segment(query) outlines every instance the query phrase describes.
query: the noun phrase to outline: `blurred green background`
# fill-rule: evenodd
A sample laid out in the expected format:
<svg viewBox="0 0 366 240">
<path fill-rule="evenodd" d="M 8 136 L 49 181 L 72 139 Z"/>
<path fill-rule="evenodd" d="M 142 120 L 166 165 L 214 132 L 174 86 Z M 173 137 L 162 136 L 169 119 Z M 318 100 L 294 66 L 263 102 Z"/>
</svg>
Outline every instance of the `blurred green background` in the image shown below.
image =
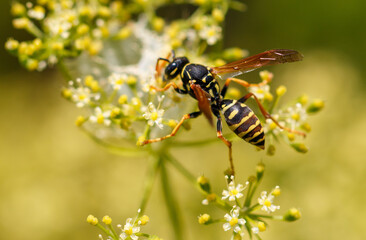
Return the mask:
<svg viewBox="0 0 366 240">
<path fill-rule="evenodd" d="M 260 190 L 269 190 L 276 185 L 280 185 L 283 191 L 277 202 L 281 205 L 280 213 L 291 207 L 298 207 L 302 213 L 302 219 L 293 223 L 271 222 L 267 231 L 262 234 L 263 239 L 366 239 L 365 220 L 366 144 L 364 138 L 366 132 L 365 61 L 366 44 L 365 17 L 366 1 L 356 0 L 348 2 L 338 0 L 308 1 L 279 0 L 275 1 L 247 1 L 248 11 L 244 12 L 229 11 L 225 33 L 225 46 L 242 46 L 252 54 L 274 48 L 286 48 L 299 50 L 306 56 L 302 63 L 283 65 L 268 69 L 275 73 L 274 85 L 283 84 L 288 86 L 288 100 L 306 92 L 312 97 L 323 98 L 326 102 L 326 109 L 311 119 L 313 131 L 306 140 L 310 148 L 310 152 L 302 156 L 283 144 L 278 149 L 276 156 L 268 157 L 242 141 L 234 143 L 234 155 L 239 181 L 244 182 L 249 174 L 253 173 L 258 161 L 263 160 L 267 167 L 265 178 Z M 21 68 L 15 59 L 0 48 L 0 239 L 16 240 L 21 239 L 35 240 L 52 239 L 97 239 L 99 231 L 85 223 L 86 216 L 91 213 L 100 218 L 107 213 L 117 223 L 123 223 L 127 217 L 135 216 L 140 201 L 148 163 L 146 159 L 126 159 L 109 153 L 80 132 L 73 123 L 79 112 L 74 106 L 60 97 L 60 89 L 63 83 L 62 77 L 55 71 L 49 70 L 42 73 L 30 73 Z M 179 204 L 184 216 L 185 239 L 229 239 L 230 234 L 222 231 L 222 225 L 200 226 L 197 222 L 197 217 L 200 213 L 209 212 L 215 217 L 221 217 L 224 213 L 201 205 L 202 196 L 173 169 L 168 168 Z M 227 166 L 226 147 L 219 142 L 213 145 L 187 150 L 176 150 L 172 153 L 189 169 L 197 175 L 203 173 L 210 178 L 215 191 L 221 192 L 225 185 L 222 172 Z M 152 221 L 143 229 L 167 240 L 172 236 L 168 217 L 161 194 L 161 187 L 157 181 L 146 212 Z M 11 29 L 10 1 L 0 1 L 1 47 L 10 35 L 18 39 L 28 38 L 25 33 Z M 192 130 L 181 134 L 184 139 L 201 135 L 215 137 L 215 132 L 208 127 L 204 119 L 192 120 Z"/>
</svg>

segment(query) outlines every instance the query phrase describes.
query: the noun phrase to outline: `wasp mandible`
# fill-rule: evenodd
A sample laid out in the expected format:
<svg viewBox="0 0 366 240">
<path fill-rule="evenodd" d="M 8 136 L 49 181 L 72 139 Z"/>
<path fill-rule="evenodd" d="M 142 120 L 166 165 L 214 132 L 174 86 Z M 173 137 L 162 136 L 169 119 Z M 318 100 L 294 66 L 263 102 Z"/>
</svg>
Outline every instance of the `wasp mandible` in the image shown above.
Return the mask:
<svg viewBox="0 0 366 240">
<path fill-rule="evenodd" d="M 282 49 L 275 49 L 267 51 L 218 67 L 208 67 L 200 64 L 190 63 L 187 57 L 175 57 L 174 50 L 172 53 L 172 60 L 169 60 L 169 56 L 166 58 L 158 58 L 156 66 L 156 78 L 160 75 L 163 67 L 160 63 L 162 60 L 168 64 L 165 68 L 165 72 L 163 78 L 165 82 L 172 80 L 179 76 L 182 82 L 182 88 L 173 82 L 169 82 L 164 88 L 150 87 L 158 91 L 165 91 L 172 87 L 178 94 L 188 94 L 198 101 L 199 111 L 194 112 L 184 115 L 180 121 L 169 135 L 160 138 L 145 140 L 142 145 L 161 141 L 175 135 L 185 120 L 198 117 L 203 113 L 212 125 L 213 120 L 212 113 L 217 119 L 217 137 L 221 139 L 229 148 L 229 158 L 232 172 L 234 172 L 232 157 L 232 143 L 222 135 L 222 121 L 221 114 L 223 115 L 228 126 L 237 136 L 261 149 L 265 149 L 265 139 L 264 130 L 260 121 L 254 113 L 245 103 L 248 98 L 253 97 L 258 105 L 261 112 L 266 119 L 270 119 L 279 127 L 287 131 L 302 135 L 306 134 L 285 127 L 279 124 L 264 108 L 258 99 L 253 93 L 249 93 L 238 100 L 225 99 L 225 95 L 229 86 L 230 82 L 235 82 L 246 88 L 253 86 L 259 86 L 264 83 L 252 84 L 240 79 L 235 78 L 235 76 L 252 71 L 261 67 L 283 63 L 300 61 L 304 57 L 300 53 L 294 50 Z M 221 78 L 222 75 L 228 76 L 221 91 L 217 78 Z"/>
</svg>

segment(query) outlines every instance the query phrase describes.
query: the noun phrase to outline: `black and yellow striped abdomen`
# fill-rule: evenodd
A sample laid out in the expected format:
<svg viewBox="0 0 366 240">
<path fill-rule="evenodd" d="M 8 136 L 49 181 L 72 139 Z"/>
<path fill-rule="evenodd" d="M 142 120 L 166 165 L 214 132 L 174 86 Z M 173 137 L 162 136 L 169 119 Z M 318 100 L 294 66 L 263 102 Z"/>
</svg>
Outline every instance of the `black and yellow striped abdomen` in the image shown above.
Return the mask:
<svg viewBox="0 0 366 240">
<path fill-rule="evenodd" d="M 264 130 L 262 126 L 260 121 L 254 113 L 248 106 L 243 103 L 239 102 L 235 100 L 230 100 L 225 99 L 221 103 L 222 112 L 229 127 L 233 132 L 241 138 L 250 143 L 264 150 L 265 139 Z"/>
</svg>

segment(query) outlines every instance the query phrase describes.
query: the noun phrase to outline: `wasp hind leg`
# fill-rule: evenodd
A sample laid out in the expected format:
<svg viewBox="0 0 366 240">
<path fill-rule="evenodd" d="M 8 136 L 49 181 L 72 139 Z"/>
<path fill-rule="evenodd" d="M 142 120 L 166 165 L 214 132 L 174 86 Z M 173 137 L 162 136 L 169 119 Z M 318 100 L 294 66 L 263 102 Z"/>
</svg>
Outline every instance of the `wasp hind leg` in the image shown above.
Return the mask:
<svg viewBox="0 0 366 240">
<path fill-rule="evenodd" d="M 258 99 L 253 93 L 249 93 L 237 101 L 243 103 L 252 96 L 255 100 L 262 114 L 266 119 L 270 119 L 280 128 L 288 132 L 289 132 L 300 135 L 304 137 L 306 136 L 306 134 L 302 132 L 298 131 L 285 127 L 278 123 L 278 121 L 273 118 L 264 108 L 263 106 Z"/>
<path fill-rule="evenodd" d="M 235 82 L 242 86 L 246 88 L 253 87 L 259 87 L 267 84 L 271 81 L 264 81 L 259 83 L 253 84 L 249 83 L 246 81 L 241 79 L 233 78 L 227 78 L 221 92 L 221 96 L 224 98 L 226 94 L 226 92 L 231 81 Z"/>
<path fill-rule="evenodd" d="M 175 136 L 175 135 L 181 126 L 184 122 L 185 120 L 193 118 L 196 118 L 202 114 L 201 112 L 192 112 L 194 113 L 186 114 L 185 114 L 177 125 L 170 134 L 166 135 L 166 136 L 159 138 L 152 139 L 146 140 L 140 145 L 143 145 L 155 142 L 159 142 L 171 137 Z"/>
</svg>

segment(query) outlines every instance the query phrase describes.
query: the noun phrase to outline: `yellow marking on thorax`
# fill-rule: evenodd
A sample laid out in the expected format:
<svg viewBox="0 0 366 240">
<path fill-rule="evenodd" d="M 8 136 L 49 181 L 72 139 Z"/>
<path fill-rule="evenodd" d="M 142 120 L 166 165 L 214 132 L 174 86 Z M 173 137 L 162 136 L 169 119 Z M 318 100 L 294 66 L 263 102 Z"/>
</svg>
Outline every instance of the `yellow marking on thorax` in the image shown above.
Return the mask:
<svg viewBox="0 0 366 240">
<path fill-rule="evenodd" d="M 257 132 L 251 137 L 245 138 L 244 140 L 249 142 L 251 140 L 260 135 L 264 130 L 262 127 L 258 132 Z"/>
<path fill-rule="evenodd" d="M 238 112 L 238 110 L 236 109 L 232 111 L 228 117 L 229 120 L 230 118 L 230 120 L 235 117 Z"/>
<path fill-rule="evenodd" d="M 254 112 L 251 111 L 247 116 L 242 118 L 240 122 L 237 124 L 236 124 L 229 126 L 233 131 L 245 122 L 251 117 L 252 117 L 253 114 L 254 116 Z"/>
<path fill-rule="evenodd" d="M 184 76 L 184 74 L 185 68 L 189 65 L 191 64 L 189 63 L 187 64 L 183 67 L 183 68 L 181 72 L 181 78 L 185 77 Z M 187 71 L 187 73 L 188 73 L 188 72 Z"/>
<path fill-rule="evenodd" d="M 170 75 L 174 75 L 178 69 L 177 66 L 171 73 Z"/>
<path fill-rule="evenodd" d="M 241 138 L 251 131 L 260 124 L 260 120 L 257 120 L 256 123 L 250 126 L 247 131 L 241 132 L 237 135 Z"/>
<path fill-rule="evenodd" d="M 214 97 L 213 90 L 211 89 L 209 89 L 209 92 L 210 96 Z"/>
<path fill-rule="evenodd" d="M 236 104 L 237 101 L 235 99 L 232 103 L 226 106 L 222 109 L 223 112 L 227 111 L 229 108 Z"/>
</svg>

